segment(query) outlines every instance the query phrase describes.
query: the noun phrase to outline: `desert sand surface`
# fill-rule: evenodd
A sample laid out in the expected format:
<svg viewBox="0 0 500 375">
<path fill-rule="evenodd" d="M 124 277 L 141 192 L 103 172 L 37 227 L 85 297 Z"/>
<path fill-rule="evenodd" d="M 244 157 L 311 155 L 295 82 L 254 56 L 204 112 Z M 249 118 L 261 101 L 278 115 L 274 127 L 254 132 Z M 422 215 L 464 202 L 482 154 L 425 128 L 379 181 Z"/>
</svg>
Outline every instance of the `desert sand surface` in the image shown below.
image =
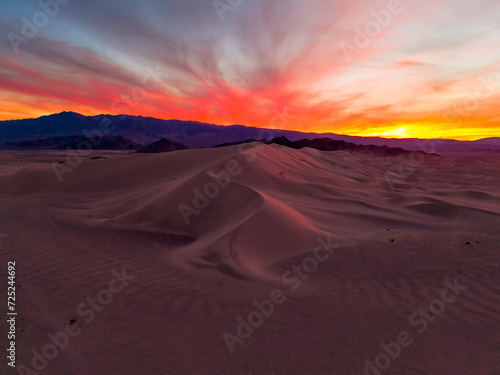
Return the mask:
<svg viewBox="0 0 500 375">
<path fill-rule="evenodd" d="M 51 166 L 0 167 L 1 249 L 3 268 L 9 260 L 17 263 L 17 370 L 6 367 L 1 374 L 105 375 L 296 374 L 500 375 L 500 154 L 465 154 L 429 155 L 408 173 L 400 174 L 409 163 L 398 157 L 384 157 L 350 152 L 328 152 L 253 144 L 243 154 L 237 146 L 149 155 L 115 155 L 106 159 L 85 160 L 59 181 Z M 61 156 L 38 157 L 29 160 L 56 160 Z M 8 154 L 2 153 L 2 164 L 9 163 Z M 6 291 L 6 279 L 2 278 L 0 285 Z"/>
<path fill-rule="evenodd" d="M 53 164 L 65 162 L 71 154 L 66 150 L 57 151 L 51 150 L 35 150 L 31 151 L 21 150 L 0 150 L 0 176 L 11 175 L 25 168 L 46 169 Z M 80 154 L 75 154 L 79 157 L 84 158 L 111 158 L 116 156 L 132 154 L 130 151 L 125 151 L 91 150 Z"/>
</svg>

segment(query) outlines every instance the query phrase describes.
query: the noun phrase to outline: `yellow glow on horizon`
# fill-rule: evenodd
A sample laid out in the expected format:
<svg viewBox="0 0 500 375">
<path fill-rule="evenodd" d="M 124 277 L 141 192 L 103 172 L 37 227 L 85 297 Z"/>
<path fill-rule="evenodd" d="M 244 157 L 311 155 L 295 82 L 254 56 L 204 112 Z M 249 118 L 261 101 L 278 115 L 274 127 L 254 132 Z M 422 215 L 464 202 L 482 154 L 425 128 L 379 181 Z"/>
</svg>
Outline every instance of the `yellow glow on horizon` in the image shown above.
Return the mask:
<svg viewBox="0 0 500 375">
<path fill-rule="evenodd" d="M 410 128 L 408 127 L 396 127 L 398 128 L 394 128 L 387 130 L 374 131 L 370 129 L 361 133 L 360 135 L 366 137 L 371 137 L 396 138 L 410 138 L 409 132 Z"/>
<path fill-rule="evenodd" d="M 453 139 L 463 141 L 471 141 L 493 137 L 500 137 L 500 128 L 496 127 L 489 127 L 485 128 L 473 127 L 477 124 L 472 122 L 462 127 L 458 127 L 452 124 L 435 122 L 426 119 L 420 122 L 400 124 L 394 123 L 390 125 L 381 126 L 377 124 L 372 125 L 366 124 L 358 124 L 352 128 L 344 127 L 341 131 L 329 130 L 328 132 L 345 135 L 367 137 L 395 138 L 400 139 L 410 138 L 429 139 Z"/>
</svg>

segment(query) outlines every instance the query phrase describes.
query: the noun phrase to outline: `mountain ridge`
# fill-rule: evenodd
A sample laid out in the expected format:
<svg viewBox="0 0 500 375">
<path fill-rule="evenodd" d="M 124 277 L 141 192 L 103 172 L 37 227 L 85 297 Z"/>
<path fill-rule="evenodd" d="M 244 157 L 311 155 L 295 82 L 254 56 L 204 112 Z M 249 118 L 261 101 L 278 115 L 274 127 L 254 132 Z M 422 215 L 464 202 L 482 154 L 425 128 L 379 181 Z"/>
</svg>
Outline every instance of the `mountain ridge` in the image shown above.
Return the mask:
<svg viewBox="0 0 500 375">
<path fill-rule="evenodd" d="M 444 139 L 426 139 L 408 138 L 404 139 L 390 138 L 353 136 L 330 133 L 316 133 L 277 129 L 259 128 L 237 124 L 231 125 L 219 125 L 173 119 L 165 120 L 150 117 L 123 115 L 105 115 L 85 116 L 78 113 L 65 111 L 57 114 L 46 115 L 33 119 L 10 120 L 0 121 L 0 144 L 58 137 L 82 135 L 83 131 L 91 132 L 101 128 L 102 122 L 107 122 L 110 130 L 105 134 L 114 136 L 119 135 L 141 145 L 147 145 L 164 138 L 181 143 L 191 148 L 206 147 L 211 147 L 225 143 L 233 143 L 252 138 L 257 139 L 265 138 L 270 139 L 284 136 L 291 141 L 298 141 L 302 139 L 328 138 L 363 145 L 369 145 L 397 147 L 407 150 L 421 150 L 427 152 L 452 152 L 456 151 L 479 152 L 500 152 L 500 137 L 491 137 L 473 141 L 464 141 Z"/>
</svg>

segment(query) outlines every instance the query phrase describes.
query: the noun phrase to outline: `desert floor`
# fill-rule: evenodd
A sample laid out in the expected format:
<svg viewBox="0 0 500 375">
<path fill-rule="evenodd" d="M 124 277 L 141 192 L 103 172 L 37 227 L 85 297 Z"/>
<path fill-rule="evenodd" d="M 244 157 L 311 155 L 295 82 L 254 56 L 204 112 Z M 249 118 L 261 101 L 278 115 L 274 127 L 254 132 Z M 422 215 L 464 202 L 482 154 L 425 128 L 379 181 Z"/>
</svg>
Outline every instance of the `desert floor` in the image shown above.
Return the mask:
<svg viewBox="0 0 500 375">
<path fill-rule="evenodd" d="M 236 146 L 147 155 L 93 152 L 107 159 L 84 159 L 72 167 L 58 163 L 60 180 L 50 163 L 67 159 L 64 152 L 0 152 L 0 231 L 2 304 L 0 312 L 4 318 L 7 262 L 16 261 L 17 369 L 8 368 L 5 357 L 1 361 L 2 374 L 34 373 L 57 375 L 339 374 L 478 375 L 500 374 L 500 154 L 410 155 L 404 158 L 267 146 L 252 144 L 243 152 Z M 2 318 L 0 341 L 4 349 L 7 326 Z"/>
</svg>

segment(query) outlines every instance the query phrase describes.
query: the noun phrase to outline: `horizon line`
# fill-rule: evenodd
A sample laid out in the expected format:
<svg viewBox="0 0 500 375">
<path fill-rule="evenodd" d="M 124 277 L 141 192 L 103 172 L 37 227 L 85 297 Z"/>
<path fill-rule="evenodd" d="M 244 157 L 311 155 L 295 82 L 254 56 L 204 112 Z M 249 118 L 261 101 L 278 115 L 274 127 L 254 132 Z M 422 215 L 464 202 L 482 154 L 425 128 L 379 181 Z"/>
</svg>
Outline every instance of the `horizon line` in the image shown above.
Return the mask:
<svg viewBox="0 0 500 375">
<path fill-rule="evenodd" d="M 500 138 L 500 135 L 468 140 L 464 140 L 453 138 L 430 138 L 408 137 L 393 137 L 389 138 L 378 135 L 367 136 L 327 132 L 320 133 L 316 132 L 308 132 L 296 130 L 272 128 L 254 126 L 239 124 L 219 124 L 202 122 L 195 120 L 183 120 L 175 118 L 161 118 L 149 116 L 126 114 L 110 114 L 102 113 L 94 115 L 85 115 L 81 113 L 73 111 L 60 111 L 62 112 L 51 113 L 39 116 L 39 117 L 14 118 L 12 119 L 0 120 L 0 123 L 4 122 L 28 120 L 34 120 L 46 117 L 60 115 L 66 113 L 70 113 L 85 117 L 97 117 L 101 116 L 120 117 L 124 116 L 127 117 L 135 117 L 148 118 L 163 121 L 170 121 L 191 122 L 208 125 L 223 127 L 239 126 L 248 128 L 261 129 L 265 129 L 290 132 L 304 134 L 329 135 L 341 136 L 355 138 L 394 140 L 438 140 L 464 142 L 473 142 L 488 139 Z"/>
</svg>

